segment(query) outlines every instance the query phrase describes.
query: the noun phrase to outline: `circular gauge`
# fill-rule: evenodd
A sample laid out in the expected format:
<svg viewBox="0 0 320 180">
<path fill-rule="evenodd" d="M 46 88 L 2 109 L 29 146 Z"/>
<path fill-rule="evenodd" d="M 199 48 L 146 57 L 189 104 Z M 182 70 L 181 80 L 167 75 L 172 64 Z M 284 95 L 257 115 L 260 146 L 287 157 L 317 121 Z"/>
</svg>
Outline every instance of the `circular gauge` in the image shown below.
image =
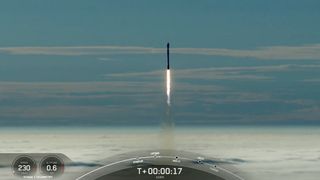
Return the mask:
<svg viewBox="0 0 320 180">
<path fill-rule="evenodd" d="M 12 165 L 13 172 L 15 175 L 23 177 L 24 176 L 33 176 L 35 173 L 37 169 L 37 166 L 35 161 L 31 158 L 27 156 L 21 156 L 17 158 L 16 158 Z"/>
<path fill-rule="evenodd" d="M 40 164 L 40 169 L 42 174 L 47 176 L 51 176 L 55 177 L 61 175 L 64 171 L 64 162 L 59 158 L 55 156 L 48 156 L 44 158 L 43 159 Z"/>
</svg>

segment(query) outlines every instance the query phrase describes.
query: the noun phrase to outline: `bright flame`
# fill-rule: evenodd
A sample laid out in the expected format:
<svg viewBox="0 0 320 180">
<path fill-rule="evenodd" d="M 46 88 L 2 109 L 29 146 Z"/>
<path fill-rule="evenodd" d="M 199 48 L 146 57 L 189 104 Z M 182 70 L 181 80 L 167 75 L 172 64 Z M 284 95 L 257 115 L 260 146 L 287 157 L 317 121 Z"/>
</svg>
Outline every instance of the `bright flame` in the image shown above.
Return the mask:
<svg viewBox="0 0 320 180">
<path fill-rule="evenodd" d="M 170 69 L 167 69 L 166 74 L 166 85 L 167 99 L 167 104 L 170 105 L 170 99 L 171 85 L 171 76 Z"/>
</svg>

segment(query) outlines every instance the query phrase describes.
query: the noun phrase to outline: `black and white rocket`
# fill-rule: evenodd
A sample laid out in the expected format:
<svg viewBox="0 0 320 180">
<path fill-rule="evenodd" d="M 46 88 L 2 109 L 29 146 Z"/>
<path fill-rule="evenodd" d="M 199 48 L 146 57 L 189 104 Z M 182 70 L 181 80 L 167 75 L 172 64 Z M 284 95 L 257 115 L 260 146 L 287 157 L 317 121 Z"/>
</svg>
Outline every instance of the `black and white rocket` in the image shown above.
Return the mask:
<svg viewBox="0 0 320 180">
<path fill-rule="evenodd" d="M 169 107 L 171 103 L 170 102 L 171 82 L 170 64 L 169 53 L 170 44 L 168 42 L 167 44 L 167 62 L 166 77 L 166 86 L 167 102 L 167 103 Z"/>
<path fill-rule="evenodd" d="M 169 53 L 170 43 L 167 43 L 167 67 L 168 71 L 170 68 L 170 64 Z"/>
</svg>

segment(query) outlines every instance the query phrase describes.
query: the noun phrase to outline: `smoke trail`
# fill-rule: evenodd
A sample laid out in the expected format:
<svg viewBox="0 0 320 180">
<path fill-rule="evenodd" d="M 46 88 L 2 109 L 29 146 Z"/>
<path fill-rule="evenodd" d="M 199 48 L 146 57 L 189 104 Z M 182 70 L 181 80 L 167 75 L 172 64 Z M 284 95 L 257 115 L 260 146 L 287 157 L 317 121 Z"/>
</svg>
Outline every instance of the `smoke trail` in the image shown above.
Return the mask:
<svg viewBox="0 0 320 180">
<path fill-rule="evenodd" d="M 167 97 L 166 110 L 166 114 L 165 119 L 162 125 L 162 132 L 161 136 L 163 141 L 163 149 L 174 149 L 174 125 L 171 110 L 171 74 L 170 69 L 167 69 L 166 72 L 166 93 Z"/>
<path fill-rule="evenodd" d="M 171 96 L 170 98 L 171 94 L 171 76 L 170 69 L 167 69 L 166 74 L 166 85 L 167 99 L 167 106 L 170 106 L 171 104 L 170 100 Z"/>
</svg>

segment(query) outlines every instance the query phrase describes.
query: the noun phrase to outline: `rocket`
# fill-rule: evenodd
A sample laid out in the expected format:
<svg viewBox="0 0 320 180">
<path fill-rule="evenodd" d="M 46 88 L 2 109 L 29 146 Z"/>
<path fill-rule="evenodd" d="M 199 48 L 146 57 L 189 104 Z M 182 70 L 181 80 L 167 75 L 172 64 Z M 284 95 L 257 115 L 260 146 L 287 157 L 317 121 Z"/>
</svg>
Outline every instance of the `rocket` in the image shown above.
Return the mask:
<svg viewBox="0 0 320 180">
<path fill-rule="evenodd" d="M 166 77 L 166 89 L 167 99 L 167 103 L 170 107 L 170 99 L 171 83 L 171 75 L 170 70 L 171 72 L 170 67 L 169 52 L 170 45 L 171 44 L 167 43 L 167 62 Z"/>
<path fill-rule="evenodd" d="M 171 69 L 170 68 L 169 54 L 169 51 L 170 45 L 171 44 L 167 43 L 167 70 Z"/>
</svg>

